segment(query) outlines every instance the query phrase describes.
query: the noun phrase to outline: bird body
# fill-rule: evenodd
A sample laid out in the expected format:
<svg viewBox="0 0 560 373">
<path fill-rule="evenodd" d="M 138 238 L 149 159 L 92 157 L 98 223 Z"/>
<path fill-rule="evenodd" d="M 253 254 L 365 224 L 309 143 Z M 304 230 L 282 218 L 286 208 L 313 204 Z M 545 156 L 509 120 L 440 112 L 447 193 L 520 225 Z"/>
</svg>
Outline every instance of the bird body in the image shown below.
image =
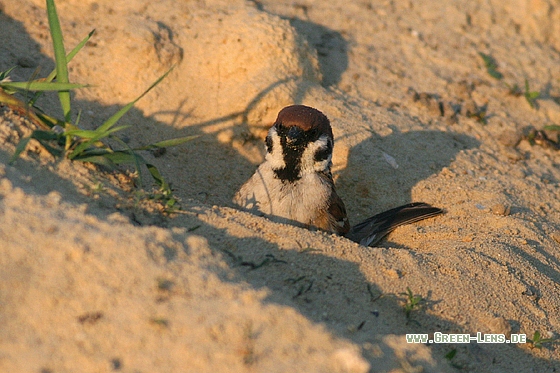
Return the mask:
<svg viewBox="0 0 560 373">
<path fill-rule="evenodd" d="M 261 212 L 274 220 L 300 224 L 309 228 L 314 227 L 325 230 L 330 230 L 323 224 L 318 223 L 323 219 L 321 213 L 327 209 L 330 191 L 327 180 L 319 174 L 306 174 L 296 181 L 288 183 L 276 178 L 270 162 L 265 162 L 258 167 L 255 173 L 247 183 L 241 187 L 233 201 L 249 210 Z"/>
<path fill-rule="evenodd" d="M 331 172 L 334 140 L 329 120 L 323 113 L 311 107 L 300 105 L 293 105 L 282 109 L 266 137 L 266 147 L 267 153 L 264 161 L 249 180 L 239 189 L 234 198 L 234 203 L 252 212 L 264 214 L 274 220 L 343 235 L 366 246 L 375 244 L 397 226 L 439 214 L 441 210 L 423 203 L 405 205 L 374 216 L 351 228 L 349 224 L 344 203 L 337 194 Z"/>
</svg>

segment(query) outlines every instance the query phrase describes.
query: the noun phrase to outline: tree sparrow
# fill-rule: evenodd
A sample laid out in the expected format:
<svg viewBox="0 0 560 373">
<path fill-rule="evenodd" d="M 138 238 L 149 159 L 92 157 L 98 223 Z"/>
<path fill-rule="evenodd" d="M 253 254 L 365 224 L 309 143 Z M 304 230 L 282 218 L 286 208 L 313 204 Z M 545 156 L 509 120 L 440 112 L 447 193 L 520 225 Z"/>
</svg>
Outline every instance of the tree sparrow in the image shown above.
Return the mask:
<svg viewBox="0 0 560 373">
<path fill-rule="evenodd" d="M 396 227 L 440 214 L 442 210 L 423 203 L 410 203 L 373 216 L 350 228 L 344 203 L 336 192 L 331 172 L 334 139 L 329 120 L 323 113 L 311 107 L 300 105 L 287 106 L 280 111 L 266 138 L 266 158 L 254 174 L 240 189 L 234 197 L 234 203 L 248 210 L 264 214 L 274 220 L 339 234 L 365 246 L 373 246 Z"/>
</svg>

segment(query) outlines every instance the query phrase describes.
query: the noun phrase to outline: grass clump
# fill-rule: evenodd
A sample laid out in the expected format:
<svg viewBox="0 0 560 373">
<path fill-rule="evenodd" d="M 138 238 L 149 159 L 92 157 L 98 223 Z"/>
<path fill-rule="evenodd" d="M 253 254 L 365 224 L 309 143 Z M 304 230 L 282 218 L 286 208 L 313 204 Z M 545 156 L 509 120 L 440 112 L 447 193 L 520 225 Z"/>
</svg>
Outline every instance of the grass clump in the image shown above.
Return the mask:
<svg viewBox="0 0 560 373">
<path fill-rule="evenodd" d="M 413 310 L 420 308 L 420 303 L 423 299 L 421 295 L 414 295 L 410 288 L 408 286 L 406 289 L 407 291 L 400 294 L 406 296 L 404 308 L 405 316 L 406 314 L 407 319 L 410 319 L 411 314 Z"/>
<path fill-rule="evenodd" d="M 527 79 L 525 79 L 524 84 L 524 88 L 519 87 L 519 85 L 515 84 L 511 86 L 505 83 L 509 90 L 509 94 L 518 97 L 523 96 L 529 104 L 533 109 L 537 109 L 538 105 L 536 101 L 541 95 L 539 91 L 531 91 L 529 87 L 529 83 Z M 493 78 L 498 80 L 502 80 L 505 76 L 500 72 L 498 70 L 498 65 L 495 59 L 490 55 L 480 52 L 479 51 L 479 55 L 482 59 L 484 63 L 487 73 Z"/>
<path fill-rule="evenodd" d="M 529 84 L 527 79 L 525 79 L 525 87 L 524 96 L 526 100 L 533 109 L 537 108 L 537 104 L 536 100 L 540 97 L 540 92 L 538 91 L 531 91 L 529 87 Z"/>
<path fill-rule="evenodd" d="M 536 330 L 533 335 L 532 339 L 527 339 L 527 341 L 531 344 L 531 348 L 534 348 L 541 349 L 545 343 L 553 343 L 557 341 L 556 339 L 552 338 L 542 338 L 540 331 Z"/>
<path fill-rule="evenodd" d="M 536 100 L 541 96 L 540 91 L 531 91 L 529 86 L 529 82 L 526 78 L 524 84 L 524 89 L 520 88 L 519 85 L 515 84 L 512 86 L 508 86 L 509 90 L 509 94 L 518 97 L 523 96 L 532 108 L 534 109 L 538 108 L 538 104 L 537 104 Z"/>
<path fill-rule="evenodd" d="M 13 68 L 0 73 L 0 102 L 32 120 L 39 128 L 18 143 L 10 162 L 13 163 L 25 149 L 31 139 L 37 140 L 45 150 L 55 157 L 64 157 L 73 161 L 87 162 L 103 166 L 111 170 L 120 165 L 132 165 L 135 169 L 141 185 L 143 185 L 141 167 L 145 167 L 159 188 L 155 198 L 161 201 L 170 209 L 176 208 L 177 200 L 172 195 L 171 188 L 154 165 L 150 164 L 140 155 L 140 151 L 160 149 L 178 145 L 191 140 L 196 136 L 181 137 L 158 142 L 144 146 L 132 148 L 114 134 L 129 127 L 125 125 L 117 125 L 118 121 L 143 97 L 166 77 L 173 69 L 172 67 L 134 100 L 126 105 L 93 131 L 79 128 L 79 114 L 73 124 L 70 90 L 86 87 L 88 85 L 71 83 L 68 76 L 68 64 L 93 35 L 95 30 L 91 31 L 70 53 L 66 54 L 59 20 L 54 0 L 46 0 L 47 13 L 54 51 L 56 68 L 44 79 L 32 79 L 26 82 L 12 82 L 9 76 Z M 45 113 L 34 104 L 45 91 L 57 92 L 64 118 L 59 119 Z M 105 142 L 110 139 L 121 147 L 115 150 Z M 25 102 L 13 95 L 17 92 L 22 93 L 26 98 Z M 27 101 L 30 92 L 34 93 Z"/>
<path fill-rule="evenodd" d="M 498 80 L 504 79 L 503 78 L 503 74 L 501 73 L 497 70 L 498 66 L 496 60 L 490 55 L 485 54 L 479 51 L 478 55 L 482 58 L 485 65 L 487 71 L 490 76 Z"/>
</svg>

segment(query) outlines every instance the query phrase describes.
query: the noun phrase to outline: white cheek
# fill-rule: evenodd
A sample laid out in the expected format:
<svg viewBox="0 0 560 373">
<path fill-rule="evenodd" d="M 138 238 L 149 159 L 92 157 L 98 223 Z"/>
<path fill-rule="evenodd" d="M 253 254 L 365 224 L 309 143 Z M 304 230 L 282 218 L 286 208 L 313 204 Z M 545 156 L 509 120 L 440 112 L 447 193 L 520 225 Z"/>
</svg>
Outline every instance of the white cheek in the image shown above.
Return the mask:
<svg viewBox="0 0 560 373">
<path fill-rule="evenodd" d="M 279 135 L 277 134 L 276 130 L 273 126 L 268 134 L 272 141 L 272 151 L 267 153 L 265 158 L 270 164 L 272 169 L 281 169 L 286 166 L 283 155 L 282 148 Z"/>
<path fill-rule="evenodd" d="M 301 173 L 318 172 L 328 169 L 332 160 L 332 153 L 324 160 L 320 161 L 316 161 L 314 158 L 317 151 L 328 147 L 328 142 L 329 140 L 327 135 L 322 135 L 319 139 L 314 142 L 310 143 L 304 151 L 301 158 Z"/>
</svg>

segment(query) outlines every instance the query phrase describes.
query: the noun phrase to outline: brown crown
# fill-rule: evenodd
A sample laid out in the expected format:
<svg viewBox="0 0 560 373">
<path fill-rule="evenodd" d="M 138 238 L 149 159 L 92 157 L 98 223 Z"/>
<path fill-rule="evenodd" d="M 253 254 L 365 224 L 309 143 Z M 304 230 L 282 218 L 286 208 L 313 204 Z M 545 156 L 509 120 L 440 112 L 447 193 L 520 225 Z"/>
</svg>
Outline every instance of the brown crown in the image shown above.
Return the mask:
<svg viewBox="0 0 560 373">
<path fill-rule="evenodd" d="M 281 124 L 282 126 L 289 127 L 296 126 L 305 131 L 308 131 L 315 128 L 324 133 L 327 133 L 332 139 L 333 135 L 329 119 L 320 111 L 311 107 L 302 105 L 292 105 L 284 108 L 280 111 L 274 124 Z"/>
</svg>

